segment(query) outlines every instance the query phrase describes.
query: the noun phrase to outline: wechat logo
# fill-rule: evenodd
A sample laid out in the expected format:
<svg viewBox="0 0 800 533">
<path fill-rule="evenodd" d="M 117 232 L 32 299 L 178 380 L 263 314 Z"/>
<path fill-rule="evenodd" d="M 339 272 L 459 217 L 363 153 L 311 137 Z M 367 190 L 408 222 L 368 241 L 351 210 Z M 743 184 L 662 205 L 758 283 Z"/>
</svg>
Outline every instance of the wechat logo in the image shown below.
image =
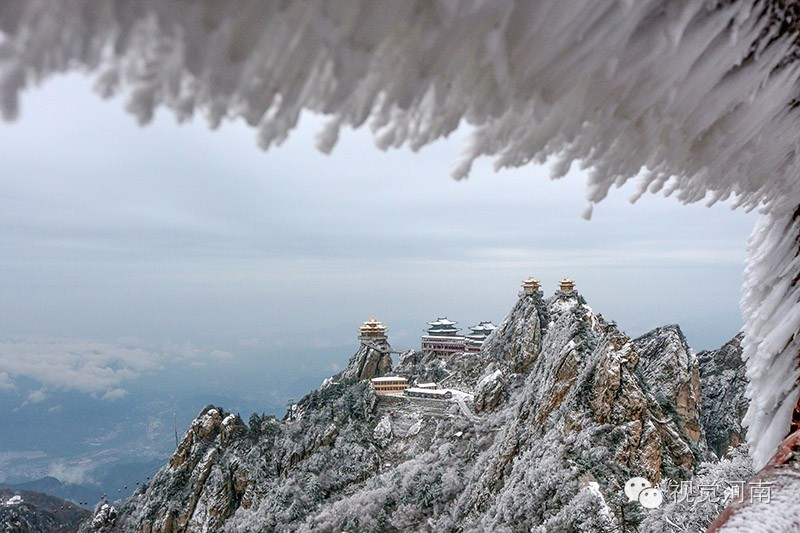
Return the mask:
<svg viewBox="0 0 800 533">
<path fill-rule="evenodd" d="M 624 491 L 629 501 L 637 501 L 644 507 L 650 509 L 658 508 L 663 502 L 663 494 L 658 488 L 654 488 L 650 482 L 644 478 L 640 477 L 634 477 L 625 482 Z"/>
</svg>

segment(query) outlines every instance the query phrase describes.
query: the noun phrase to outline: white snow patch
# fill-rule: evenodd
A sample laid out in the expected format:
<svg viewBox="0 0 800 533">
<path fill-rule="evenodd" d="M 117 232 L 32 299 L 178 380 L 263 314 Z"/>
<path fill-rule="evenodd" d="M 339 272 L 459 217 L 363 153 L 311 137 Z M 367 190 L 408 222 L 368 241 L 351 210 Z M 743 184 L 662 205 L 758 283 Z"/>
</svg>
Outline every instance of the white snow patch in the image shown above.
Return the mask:
<svg viewBox="0 0 800 533">
<path fill-rule="evenodd" d="M 594 481 L 590 481 L 587 485 L 588 490 L 599 499 L 601 503 L 600 514 L 610 523 L 614 523 L 614 513 L 608 505 L 601 491 L 598 483 Z"/>
<path fill-rule="evenodd" d="M 474 395 L 457 389 L 444 389 L 447 391 L 451 391 L 452 395 L 451 401 L 467 401 L 472 402 L 474 399 Z"/>
<path fill-rule="evenodd" d="M 577 300 L 573 298 L 559 298 L 553 302 L 550 307 L 551 312 L 559 314 L 570 310 L 577 304 Z"/>
<path fill-rule="evenodd" d="M 499 368 L 492 373 L 485 376 L 480 379 L 477 385 L 477 389 L 479 390 L 491 382 L 499 380 L 502 376 L 502 372 Z"/>
<path fill-rule="evenodd" d="M 373 431 L 373 437 L 380 446 L 385 446 L 391 440 L 393 432 L 392 431 L 392 424 L 390 416 L 383 416 Z"/>
<path fill-rule="evenodd" d="M 419 418 L 408 430 L 406 436 L 408 437 L 417 435 L 421 430 L 424 425 L 424 421 L 423 418 Z"/>
<path fill-rule="evenodd" d="M 772 532 L 791 532 L 799 530 L 797 518 L 800 513 L 800 500 L 798 496 L 800 492 L 800 476 L 797 472 L 787 468 L 781 472 L 779 476 L 766 480 L 760 489 L 752 489 L 759 492 L 761 496 L 753 498 L 754 501 L 734 512 L 720 532 L 729 532 L 750 533 L 755 531 Z"/>
</svg>

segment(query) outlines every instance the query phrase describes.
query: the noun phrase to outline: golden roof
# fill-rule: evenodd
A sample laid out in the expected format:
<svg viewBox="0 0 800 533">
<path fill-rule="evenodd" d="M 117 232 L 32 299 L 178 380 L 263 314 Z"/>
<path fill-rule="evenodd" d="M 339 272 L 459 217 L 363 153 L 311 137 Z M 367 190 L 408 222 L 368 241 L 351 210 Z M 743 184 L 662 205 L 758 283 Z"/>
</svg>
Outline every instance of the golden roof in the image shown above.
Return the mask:
<svg viewBox="0 0 800 533">
<path fill-rule="evenodd" d="M 370 319 L 364 322 L 362 326 L 359 327 L 359 333 L 384 333 L 389 330 L 382 322 L 378 321 L 375 317 L 371 317 Z"/>
<path fill-rule="evenodd" d="M 569 278 L 566 278 L 560 282 L 560 286 L 562 289 L 565 288 L 574 288 L 575 286 L 575 282 Z"/>
</svg>

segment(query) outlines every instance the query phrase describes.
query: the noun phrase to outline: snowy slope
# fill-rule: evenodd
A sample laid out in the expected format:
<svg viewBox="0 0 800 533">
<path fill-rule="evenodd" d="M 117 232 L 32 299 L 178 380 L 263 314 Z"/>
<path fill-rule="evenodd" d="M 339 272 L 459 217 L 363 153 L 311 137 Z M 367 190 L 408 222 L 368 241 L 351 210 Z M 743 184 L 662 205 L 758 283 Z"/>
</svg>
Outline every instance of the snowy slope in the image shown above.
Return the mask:
<svg viewBox="0 0 800 533">
<path fill-rule="evenodd" d="M 127 93 L 129 109 L 142 123 L 150 120 L 156 107 L 165 105 L 180 119 L 202 112 L 213 128 L 225 119 L 242 118 L 257 130 L 258 143 L 265 148 L 284 141 L 305 109 L 329 116 L 330 122 L 317 141 L 321 151 L 333 149 L 342 126 L 370 126 L 380 148 L 408 145 L 414 150 L 445 136 L 465 122 L 474 127 L 474 137 L 454 175 L 465 178 L 475 157 L 492 156 L 498 168 L 554 159 L 553 176 L 563 176 L 573 161 L 591 169 L 588 201 L 599 202 L 611 188 L 639 175 L 639 191 L 675 193 L 681 202 L 730 200 L 748 209 L 765 209 L 751 242 L 743 309 L 746 321 L 745 349 L 753 406 L 747 420 L 756 461 L 762 466 L 789 427 L 789 416 L 800 391 L 797 386 L 798 266 L 793 245 L 799 233 L 793 213 L 800 200 L 797 124 L 800 62 L 796 61 L 797 7 L 792 2 L 639 0 L 550 2 L 513 1 L 305 2 L 278 3 L 244 0 L 232 7 L 212 0 L 163 2 L 11 0 L 0 5 L 0 111 L 7 120 L 17 116 L 19 91 L 57 72 L 73 69 L 94 73 L 100 94 Z"/>
</svg>

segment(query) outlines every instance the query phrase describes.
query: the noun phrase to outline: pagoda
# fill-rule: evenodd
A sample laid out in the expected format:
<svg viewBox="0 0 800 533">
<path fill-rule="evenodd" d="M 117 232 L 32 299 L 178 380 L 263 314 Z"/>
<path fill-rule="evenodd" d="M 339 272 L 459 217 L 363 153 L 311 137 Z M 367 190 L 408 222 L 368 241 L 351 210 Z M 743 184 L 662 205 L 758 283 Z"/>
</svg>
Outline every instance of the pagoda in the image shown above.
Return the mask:
<svg viewBox="0 0 800 533">
<path fill-rule="evenodd" d="M 465 351 L 465 337 L 458 334 L 459 330 L 456 326 L 457 322 L 451 321 L 445 317 L 439 317 L 436 321 L 428 322 L 427 334 L 422 336 L 421 349 L 423 355 L 447 356 Z"/>
<path fill-rule="evenodd" d="M 566 278 L 560 282 L 559 286 L 559 290 L 563 292 L 568 293 L 573 292 L 575 287 L 575 282 L 569 278 Z"/>
<path fill-rule="evenodd" d="M 485 321 L 470 327 L 471 333 L 465 335 L 465 352 L 478 352 L 482 346 L 487 337 L 498 327 L 490 321 Z"/>
<path fill-rule="evenodd" d="M 539 280 L 532 277 L 530 277 L 522 282 L 523 292 L 526 295 L 531 295 L 540 290 L 541 285 Z"/>
<path fill-rule="evenodd" d="M 451 321 L 445 317 L 439 317 L 436 321 L 428 322 L 427 334 L 433 336 L 456 336 L 460 328 L 455 327 L 458 323 L 454 321 Z"/>
<path fill-rule="evenodd" d="M 375 341 L 380 340 L 387 340 L 387 336 L 388 328 L 374 317 L 373 317 L 366 321 L 358 329 L 360 340 L 371 340 Z"/>
</svg>

